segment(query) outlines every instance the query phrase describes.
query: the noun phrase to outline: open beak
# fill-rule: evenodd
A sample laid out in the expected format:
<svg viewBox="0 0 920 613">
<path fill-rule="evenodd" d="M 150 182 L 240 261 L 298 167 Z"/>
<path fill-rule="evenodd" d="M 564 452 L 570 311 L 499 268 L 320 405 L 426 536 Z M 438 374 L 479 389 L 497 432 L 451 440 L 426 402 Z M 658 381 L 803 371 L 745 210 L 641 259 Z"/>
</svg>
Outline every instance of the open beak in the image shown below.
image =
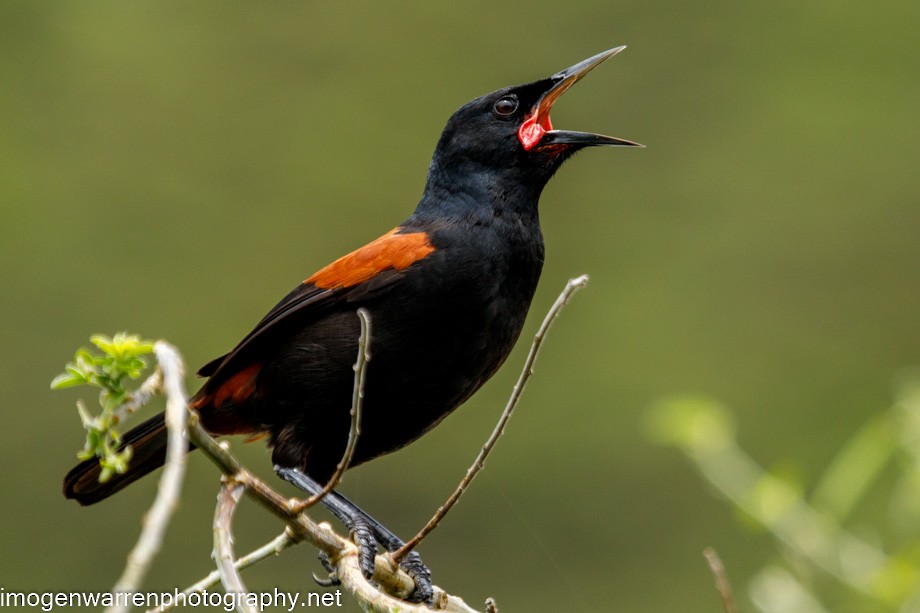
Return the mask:
<svg viewBox="0 0 920 613">
<path fill-rule="evenodd" d="M 628 140 L 593 133 L 559 130 L 553 129 L 550 119 L 550 111 L 553 105 L 561 95 L 596 66 L 624 50 L 626 46 L 620 46 L 598 54 L 555 74 L 548 79 L 552 85 L 540 98 L 519 129 L 518 137 L 526 151 L 538 146 L 556 145 L 645 147 L 644 145 Z"/>
</svg>

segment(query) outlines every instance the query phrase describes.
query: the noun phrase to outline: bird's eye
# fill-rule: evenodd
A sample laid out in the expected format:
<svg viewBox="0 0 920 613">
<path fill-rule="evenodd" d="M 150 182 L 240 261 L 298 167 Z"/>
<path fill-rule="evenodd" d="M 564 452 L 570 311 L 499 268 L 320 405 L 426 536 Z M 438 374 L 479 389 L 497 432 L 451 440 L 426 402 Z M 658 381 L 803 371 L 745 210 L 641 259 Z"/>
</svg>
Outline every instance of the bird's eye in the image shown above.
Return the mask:
<svg viewBox="0 0 920 613">
<path fill-rule="evenodd" d="M 518 106 L 518 101 L 516 97 L 512 96 L 507 96 L 498 100 L 493 107 L 495 113 L 501 116 L 509 116 L 517 110 Z"/>
</svg>

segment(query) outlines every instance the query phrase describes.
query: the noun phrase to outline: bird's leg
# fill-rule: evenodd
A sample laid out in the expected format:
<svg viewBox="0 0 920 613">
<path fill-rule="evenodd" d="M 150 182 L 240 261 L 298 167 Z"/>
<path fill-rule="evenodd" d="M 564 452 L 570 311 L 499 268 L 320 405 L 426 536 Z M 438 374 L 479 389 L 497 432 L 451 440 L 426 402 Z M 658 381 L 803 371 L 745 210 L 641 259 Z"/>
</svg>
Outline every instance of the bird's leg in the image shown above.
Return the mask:
<svg viewBox="0 0 920 613">
<path fill-rule="evenodd" d="M 369 580 L 373 575 L 376 550 L 376 543 L 380 543 L 390 553 L 404 546 L 404 542 L 383 525 L 345 497 L 333 490 L 320 500 L 324 506 L 343 523 L 350 532 L 359 550 L 359 561 L 362 572 Z M 433 597 L 430 569 L 425 566 L 417 552 L 412 551 L 399 564 L 415 581 L 415 589 L 410 597 L 412 601 L 430 603 Z M 275 472 L 283 479 L 310 495 L 314 495 L 322 491 L 324 486 L 298 469 L 275 466 Z M 328 571 L 328 560 L 321 560 Z"/>
<path fill-rule="evenodd" d="M 329 492 L 322 500 L 323 505 L 338 518 L 349 531 L 358 548 L 359 560 L 359 566 L 367 579 L 371 579 L 374 571 L 374 559 L 377 553 L 375 533 L 368 520 L 374 521 L 365 514 L 352 513 L 346 506 L 338 503 L 334 496 L 335 492 Z M 275 472 L 282 478 L 312 496 L 322 491 L 323 486 L 299 470 L 275 466 Z M 331 573 L 332 568 L 325 554 L 321 553 L 319 558 L 325 569 Z"/>
</svg>

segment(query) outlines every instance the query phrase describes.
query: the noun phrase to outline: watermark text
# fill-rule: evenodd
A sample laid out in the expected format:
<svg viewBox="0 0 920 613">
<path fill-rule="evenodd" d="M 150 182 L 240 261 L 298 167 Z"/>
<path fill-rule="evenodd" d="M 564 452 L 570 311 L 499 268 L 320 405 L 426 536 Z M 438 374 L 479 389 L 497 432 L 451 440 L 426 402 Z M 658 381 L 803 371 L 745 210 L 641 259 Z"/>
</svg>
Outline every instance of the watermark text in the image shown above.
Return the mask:
<svg viewBox="0 0 920 613">
<path fill-rule="evenodd" d="M 16 591 L 0 587 L 0 609 L 6 608 L 20 610 L 34 609 L 46 612 L 68 608 L 81 609 L 117 606 L 143 607 L 148 610 L 161 610 L 167 607 L 202 607 L 215 608 L 229 612 L 235 611 L 240 605 L 249 605 L 264 609 L 273 608 L 290 611 L 306 608 L 321 608 L 342 607 L 341 590 L 326 592 L 288 592 L 275 588 L 272 592 L 228 593 L 217 591 L 205 591 L 186 594 L 177 589 L 172 592 L 90 592 Z"/>
</svg>

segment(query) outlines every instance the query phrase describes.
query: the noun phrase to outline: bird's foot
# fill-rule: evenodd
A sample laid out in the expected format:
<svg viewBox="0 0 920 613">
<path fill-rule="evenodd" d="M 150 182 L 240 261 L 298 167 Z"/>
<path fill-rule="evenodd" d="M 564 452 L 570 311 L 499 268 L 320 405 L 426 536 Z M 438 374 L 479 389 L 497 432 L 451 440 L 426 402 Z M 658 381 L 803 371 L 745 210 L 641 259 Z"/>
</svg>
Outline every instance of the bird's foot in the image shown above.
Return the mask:
<svg viewBox="0 0 920 613">
<path fill-rule="evenodd" d="M 370 581 L 373 577 L 378 543 L 392 553 L 404 546 L 404 542 L 385 527 L 338 492 L 331 491 L 320 502 L 339 519 L 349 531 L 358 549 L 359 565 L 364 576 Z M 416 587 L 408 599 L 413 602 L 432 603 L 433 593 L 430 570 L 426 567 L 417 553 L 412 551 L 399 562 L 399 566 L 413 579 Z M 282 478 L 310 495 L 314 495 L 323 489 L 322 485 L 298 469 L 279 466 L 275 466 L 275 472 Z M 321 583 L 329 580 L 335 585 L 338 581 L 329 559 L 321 553 L 320 560 L 324 567 L 330 574 L 329 579 L 316 579 Z"/>
<path fill-rule="evenodd" d="M 431 572 L 422 561 L 418 553 L 413 551 L 400 561 L 398 566 L 412 578 L 415 585 L 414 591 L 406 599 L 411 602 L 433 605 L 433 585 L 431 579 Z M 375 570 L 376 544 L 374 539 L 367 541 L 367 534 L 362 530 L 358 531 L 352 530 L 352 537 L 358 547 L 359 565 L 365 578 L 371 581 Z M 325 587 L 337 586 L 341 584 L 338 578 L 334 567 L 325 553 L 321 552 L 318 556 L 319 561 L 328 574 L 325 578 L 314 575 L 314 579 L 318 585 Z"/>
<path fill-rule="evenodd" d="M 423 562 L 417 552 L 412 551 L 399 562 L 399 567 L 407 573 L 414 581 L 415 588 L 408 598 L 409 601 L 418 603 L 433 604 L 433 586 L 431 578 L 431 572 Z"/>
<path fill-rule="evenodd" d="M 350 520 L 351 525 L 347 526 L 350 531 L 352 540 L 358 548 L 359 566 L 365 578 L 371 582 L 374 575 L 378 541 L 391 553 L 402 547 L 404 543 L 388 531 L 381 533 L 376 532 L 374 525 L 360 516 L 353 516 Z M 433 585 L 431 579 L 431 572 L 423 562 L 417 552 L 412 551 L 399 562 L 398 566 L 414 580 L 415 588 L 408 598 L 409 602 L 433 604 Z"/>
<path fill-rule="evenodd" d="M 365 579 L 372 582 L 375 569 L 375 560 L 377 553 L 377 543 L 372 529 L 361 517 L 354 517 L 345 523 L 350 532 L 351 538 L 357 547 L 359 567 Z M 320 585 L 325 587 L 340 585 L 335 568 L 326 553 L 320 551 L 318 558 L 324 569 L 329 573 L 328 578 L 314 576 L 314 580 Z"/>
</svg>

